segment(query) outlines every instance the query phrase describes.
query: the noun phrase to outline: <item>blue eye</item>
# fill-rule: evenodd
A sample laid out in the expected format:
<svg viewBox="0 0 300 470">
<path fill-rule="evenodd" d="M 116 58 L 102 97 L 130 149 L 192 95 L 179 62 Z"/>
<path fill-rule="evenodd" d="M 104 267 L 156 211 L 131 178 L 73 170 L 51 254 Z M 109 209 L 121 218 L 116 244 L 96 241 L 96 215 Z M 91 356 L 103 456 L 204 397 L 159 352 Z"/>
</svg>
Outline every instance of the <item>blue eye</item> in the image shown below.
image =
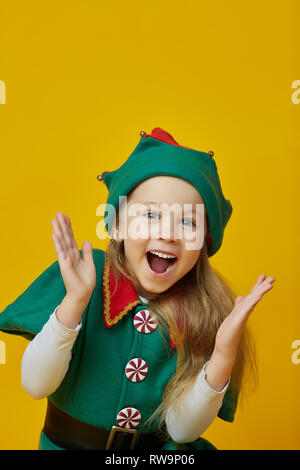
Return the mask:
<svg viewBox="0 0 300 470">
<path fill-rule="evenodd" d="M 147 216 L 150 214 L 154 214 L 154 213 L 150 211 L 151 212 L 146 212 L 145 214 L 147 218 L 149 219 Z M 152 219 L 151 217 L 150 220 Z M 156 215 L 157 215 L 157 214 L 156 213 Z"/>
<path fill-rule="evenodd" d="M 184 219 L 184 221 L 188 221 L 190 223 L 195 227 L 196 225 L 194 221 L 189 219 Z"/>
</svg>

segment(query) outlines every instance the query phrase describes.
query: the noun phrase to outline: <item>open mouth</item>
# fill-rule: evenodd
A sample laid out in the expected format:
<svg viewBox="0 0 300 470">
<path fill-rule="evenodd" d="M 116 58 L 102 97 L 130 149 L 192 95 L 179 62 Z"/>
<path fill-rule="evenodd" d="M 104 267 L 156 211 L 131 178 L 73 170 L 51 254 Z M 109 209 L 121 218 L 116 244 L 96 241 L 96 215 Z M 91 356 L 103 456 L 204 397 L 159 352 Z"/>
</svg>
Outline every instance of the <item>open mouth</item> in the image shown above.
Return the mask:
<svg viewBox="0 0 300 470">
<path fill-rule="evenodd" d="M 170 270 L 172 266 L 174 266 L 177 261 L 177 257 L 173 256 L 171 257 L 165 254 L 161 253 L 148 251 L 146 254 L 147 259 L 149 267 L 153 272 L 158 274 L 162 274 L 169 271 Z"/>
</svg>

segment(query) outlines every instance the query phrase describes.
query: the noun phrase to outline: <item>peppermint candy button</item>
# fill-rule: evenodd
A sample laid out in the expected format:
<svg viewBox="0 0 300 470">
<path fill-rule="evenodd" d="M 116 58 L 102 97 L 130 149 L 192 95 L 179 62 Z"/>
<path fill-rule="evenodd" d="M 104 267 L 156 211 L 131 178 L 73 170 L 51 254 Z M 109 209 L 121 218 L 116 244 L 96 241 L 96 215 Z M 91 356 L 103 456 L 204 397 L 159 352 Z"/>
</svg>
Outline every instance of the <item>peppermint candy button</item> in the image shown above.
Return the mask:
<svg viewBox="0 0 300 470">
<path fill-rule="evenodd" d="M 131 407 L 128 407 L 123 409 L 118 413 L 117 418 L 117 422 L 120 427 L 128 429 L 131 428 L 135 428 L 139 424 L 141 420 L 141 416 L 140 412 L 136 409 Z"/>
<path fill-rule="evenodd" d="M 146 376 L 148 372 L 148 367 L 146 362 L 142 359 L 138 358 L 135 358 L 128 362 L 125 368 L 125 372 L 126 376 L 130 381 L 135 382 L 139 382 L 143 380 Z"/>
<path fill-rule="evenodd" d="M 149 310 L 141 310 L 135 314 L 133 321 L 134 327 L 140 332 L 145 334 L 150 333 L 155 330 L 157 326 L 157 322 L 153 319 Z"/>
</svg>

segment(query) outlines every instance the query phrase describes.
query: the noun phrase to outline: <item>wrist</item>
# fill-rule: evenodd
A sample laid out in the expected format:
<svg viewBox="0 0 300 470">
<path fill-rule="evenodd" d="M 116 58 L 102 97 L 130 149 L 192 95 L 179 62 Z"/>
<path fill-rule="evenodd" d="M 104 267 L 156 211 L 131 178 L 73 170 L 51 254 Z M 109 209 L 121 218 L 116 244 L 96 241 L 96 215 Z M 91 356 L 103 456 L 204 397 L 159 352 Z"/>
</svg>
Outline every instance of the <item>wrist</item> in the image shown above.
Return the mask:
<svg viewBox="0 0 300 470">
<path fill-rule="evenodd" d="M 218 342 L 216 340 L 212 356 L 213 357 L 221 364 L 221 363 L 227 368 L 232 368 L 235 362 L 238 352 L 238 345 L 236 344 L 231 344 L 230 347 L 218 346 Z"/>
<path fill-rule="evenodd" d="M 212 361 L 219 365 L 219 367 L 227 368 L 232 368 L 234 364 L 235 360 L 235 356 L 232 354 L 225 354 L 221 351 L 215 347 L 212 354 L 210 361 L 211 362 Z"/>
<path fill-rule="evenodd" d="M 78 297 L 75 295 L 67 292 L 64 299 L 70 304 L 68 305 L 72 305 L 76 308 L 77 307 L 86 307 L 89 303 L 91 297 L 91 293 L 90 295 L 88 294 L 84 296 L 80 297 Z"/>
<path fill-rule="evenodd" d="M 206 379 L 208 383 L 213 389 L 217 391 L 221 391 L 224 387 L 230 378 L 232 370 L 234 363 L 234 358 L 229 358 L 222 355 L 218 350 L 214 350 L 212 355 L 205 369 L 206 375 Z"/>
<path fill-rule="evenodd" d="M 56 316 L 59 322 L 64 326 L 70 329 L 74 329 L 81 321 L 82 316 L 85 310 L 89 303 L 89 299 L 83 299 L 79 300 L 67 294 L 62 301 L 58 308 L 56 312 Z"/>
</svg>

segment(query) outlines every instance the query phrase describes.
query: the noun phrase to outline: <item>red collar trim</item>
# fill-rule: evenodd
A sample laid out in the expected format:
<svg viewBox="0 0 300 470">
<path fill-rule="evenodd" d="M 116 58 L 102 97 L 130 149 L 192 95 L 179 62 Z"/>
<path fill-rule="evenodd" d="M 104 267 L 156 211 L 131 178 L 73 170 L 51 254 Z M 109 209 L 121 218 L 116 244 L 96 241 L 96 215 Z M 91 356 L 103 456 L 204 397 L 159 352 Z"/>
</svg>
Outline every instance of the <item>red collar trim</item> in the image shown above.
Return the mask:
<svg viewBox="0 0 300 470">
<path fill-rule="evenodd" d="M 122 276 L 118 283 L 117 288 L 115 292 L 116 278 L 110 266 L 110 260 L 106 257 L 103 278 L 103 286 L 102 286 L 104 302 L 104 321 L 107 328 L 111 328 L 120 320 L 132 309 L 136 306 L 142 303 L 139 298 L 131 281 L 124 276 Z"/>
</svg>

